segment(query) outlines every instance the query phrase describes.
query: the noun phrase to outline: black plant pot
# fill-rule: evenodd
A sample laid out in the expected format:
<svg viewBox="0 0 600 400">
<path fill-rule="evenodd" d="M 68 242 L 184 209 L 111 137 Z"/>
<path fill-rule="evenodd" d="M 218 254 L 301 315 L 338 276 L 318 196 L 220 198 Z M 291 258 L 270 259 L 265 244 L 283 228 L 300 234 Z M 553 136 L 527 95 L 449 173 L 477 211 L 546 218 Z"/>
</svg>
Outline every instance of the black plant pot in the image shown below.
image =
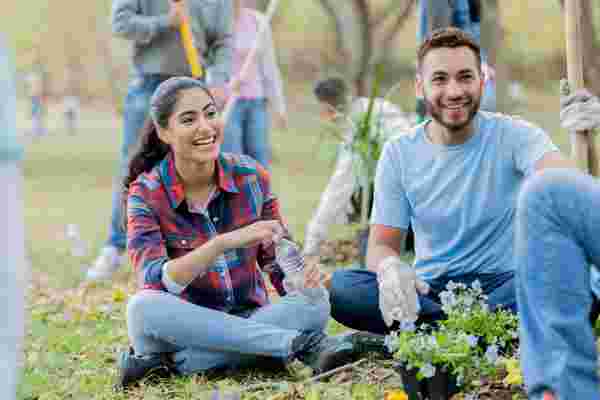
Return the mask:
<svg viewBox="0 0 600 400">
<path fill-rule="evenodd" d="M 423 378 L 420 382 L 417 378 L 417 369 L 406 369 L 403 364 L 397 363 L 394 367 L 397 372 L 401 375 L 404 388 L 410 400 L 448 400 L 459 391 L 457 385 L 455 376 L 440 368 L 436 368 L 436 372 L 434 376 L 430 378 Z"/>
</svg>

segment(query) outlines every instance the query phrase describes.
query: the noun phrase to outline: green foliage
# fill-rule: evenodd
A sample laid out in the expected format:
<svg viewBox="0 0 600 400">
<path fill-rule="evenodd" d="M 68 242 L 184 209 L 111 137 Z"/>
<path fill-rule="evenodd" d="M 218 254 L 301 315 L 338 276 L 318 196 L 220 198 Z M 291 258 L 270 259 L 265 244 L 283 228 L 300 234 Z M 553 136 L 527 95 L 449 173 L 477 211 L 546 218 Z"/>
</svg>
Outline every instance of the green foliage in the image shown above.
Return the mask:
<svg viewBox="0 0 600 400">
<path fill-rule="evenodd" d="M 441 293 L 442 307 L 447 316 L 446 320 L 440 322 L 437 329 L 425 325 L 415 329 L 408 329 L 394 334 L 396 347 L 394 357 L 404 364 L 407 369 L 418 369 L 417 377 L 420 379 L 433 376 L 438 368 L 449 372 L 455 375 L 459 383 L 463 385 L 465 390 L 471 390 L 475 382 L 480 382 L 483 377 L 496 377 L 502 364 L 499 355 L 500 349 L 513 353 L 511 346 L 517 336 L 517 318 L 505 310 L 489 311 L 478 280 L 471 287 L 461 284 L 449 283 L 446 291 Z"/>
<path fill-rule="evenodd" d="M 350 145 L 354 153 L 358 156 L 361 166 L 364 168 L 367 175 L 367 182 L 372 185 L 374 178 L 376 165 L 381 153 L 381 145 L 378 139 L 380 132 L 375 131 L 375 129 L 380 129 L 381 125 L 377 120 L 373 121 L 374 106 L 376 100 L 379 96 L 382 80 L 384 75 L 383 64 L 378 64 L 375 68 L 374 80 L 371 94 L 369 100 L 367 111 L 357 117 L 356 130 Z"/>
</svg>

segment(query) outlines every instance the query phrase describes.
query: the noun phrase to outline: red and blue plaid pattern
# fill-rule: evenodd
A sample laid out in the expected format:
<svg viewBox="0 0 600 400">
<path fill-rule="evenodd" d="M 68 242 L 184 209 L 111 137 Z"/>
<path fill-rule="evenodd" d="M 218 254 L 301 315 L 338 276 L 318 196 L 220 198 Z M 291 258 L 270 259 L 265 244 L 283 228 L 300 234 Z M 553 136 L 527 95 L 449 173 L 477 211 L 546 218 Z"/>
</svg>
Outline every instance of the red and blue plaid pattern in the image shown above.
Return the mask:
<svg viewBox="0 0 600 400">
<path fill-rule="evenodd" d="M 167 261 L 184 255 L 205 243 L 216 235 L 232 231 L 261 220 L 279 220 L 284 225 L 280 215 L 278 201 L 271 191 L 269 173 L 255 161 L 245 156 L 222 153 L 217 161 L 218 185 L 217 193 L 209 202 L 206 213 L 191 213 L 185 198 L 183 184 L 178 178 L 172 153 L 147 173 L 141 174 L 131 186 L 128 194 L 127 227 L 128 249 L 130 259 L 136 272 L 139 288 L 167 291 L 162 282 L 163 266 Z M 269 303 L 268 295 L 260 268 L 269 274 L 271 282 L 280 294 L 284 294 L 282 283 L 283 273 L 275 261 L 274 246 L 257 245 L 253 247 L 230 250 L 218 259 L 206 274 L 195 279 L 180 295 L 183 299 L 199 305 L 227 312 L 261 306 Z"/>
</svg>

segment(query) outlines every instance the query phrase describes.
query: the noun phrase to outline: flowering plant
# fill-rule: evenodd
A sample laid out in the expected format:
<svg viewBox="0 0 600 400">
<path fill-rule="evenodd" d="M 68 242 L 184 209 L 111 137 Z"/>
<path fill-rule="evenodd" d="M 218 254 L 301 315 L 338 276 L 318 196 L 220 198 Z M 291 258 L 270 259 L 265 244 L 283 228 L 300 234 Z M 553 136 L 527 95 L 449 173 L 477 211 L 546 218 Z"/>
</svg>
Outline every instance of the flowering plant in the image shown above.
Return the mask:
<svg viewBox="0 0 600 400">
<path fill-rule="evenodd" d="M 513 345 L 517 335 L 518 318 L 502 308 L 491 312 L 488 306 L 479 282 L 475 281 L 470 287 L 460 283 L 449 282 L 445 290 L 440 295 L 443 310 L 448 318 L 439 322 L 439 326 L 435 329 L 424 324 L 418 328 L 404 325 L 404 329 L 393 334 L 394 356 L 407 370 L 417 369 L 417 379 L 432 378 L 439 370 L 455 375 L 458 385 L 468 389 L 482 377 L 496 376 L 501 365 L 500 353 L 513 351 Z"/>
</svg>

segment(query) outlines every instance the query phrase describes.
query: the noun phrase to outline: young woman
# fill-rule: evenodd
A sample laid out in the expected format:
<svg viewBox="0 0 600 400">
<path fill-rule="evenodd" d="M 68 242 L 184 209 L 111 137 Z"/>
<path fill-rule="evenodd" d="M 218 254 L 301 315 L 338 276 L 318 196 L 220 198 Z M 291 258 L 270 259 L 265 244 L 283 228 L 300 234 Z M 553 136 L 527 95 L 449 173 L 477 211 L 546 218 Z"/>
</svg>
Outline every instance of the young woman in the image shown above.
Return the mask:
<svg viewBox="0 0 600 400">
<path fill-rule="evenodd" d="M 270 304 L 260 268 L 270 275 L 270 280 L 281 295 L 285 294 L 282 285 L 283 273 L 275 261 L 273 243 L 285 234 L 277 200 L 271 190 L 269 175 L 264 168 L 248 157 L 219 152 L 223 137 L 222 124 L 213 98 L 200 82 L 190 78 L 172 78 L 160 84 L 152 98 L 150 108 L 151 123 L 147 123 L 140 147 L 131 160 L 124 184 L 127 191 L 127 230 L 129 255 L 136 272 L 140 290 L 128 303 L 128 331 L 133 348 L 121 354 L 119 360 L 119 384 L 124 387 L 157 370 L 169 373 L 190 374 L 255 362 L 265 357 L 285 361 L 296 358 L 318 371 L 324 371 L 346 362 L 369 342 L 379 338 L 350 335 L 334 338 L 326 336 L 323 331 L 329 317 L 329 303 L 327 297 L 320 301 L 309 300 L 301 294 L 284 296 L 277 304 Z M 320 275 L 316 268 L 307 268 L 304 279 L 306 287 L 318 287 Z"/>
<path fill-rule="evenodd" d="M 266 28 L 262 44 L 245 76 L 240 76 L 241 70 L 248 54 L 259 39 L 260 23 L 265 16 L 255 10 L 245 7 L 245 0 L 233 0 L 234 13 L 233 46 L 233 78 L 230 86 L 234 89 L 239 91 L 239 97 L 234 106 L 231 118 L 225 128 L 224 151 L 249 155 L 260 163 L 264 167 L 270 170 L 271 160 L 270 127 L 270 112 L 272 111 L 278 126 L 284 129 L 287 125 L 286 106 L 281 76 L 277 62 L 270 27 Z"/>
</svg>

